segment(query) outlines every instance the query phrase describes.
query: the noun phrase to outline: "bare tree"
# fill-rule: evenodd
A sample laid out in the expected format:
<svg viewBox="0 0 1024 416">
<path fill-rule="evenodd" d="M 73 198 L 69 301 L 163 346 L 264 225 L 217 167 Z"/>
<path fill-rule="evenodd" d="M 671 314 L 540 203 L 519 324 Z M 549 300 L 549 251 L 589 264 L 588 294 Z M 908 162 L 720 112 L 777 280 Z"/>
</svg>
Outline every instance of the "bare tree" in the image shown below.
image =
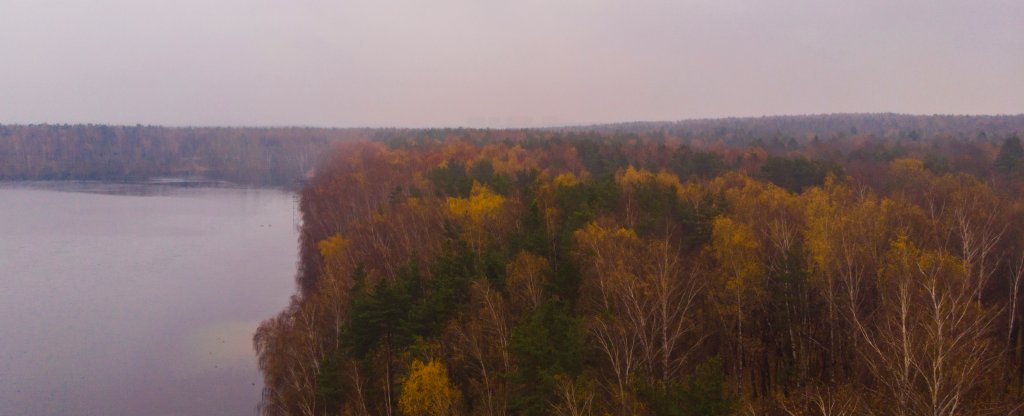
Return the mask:
<svg viewBox="0 0 1024 416">
<path fill-rule="evenodd" d="M 889 403 L 897 415 L 915 415 L 948 416 L 963 414 L 1000 414 L 980 399 L 978 380 L 984 379 L 994 367 L 991 337 L 997 310 L 984 308 L 976 299 L 975 281 L 967 277 L 962 261 L 946 254 L 919 250 L 903 237 L 894 245 L 880 279 L 881 304 L 868 323 L 860 316 L 851 298 L 851 315 L 866 347 L 863 353 L 874 380 L 879 386 L 877 393 Z"/>
</svg>

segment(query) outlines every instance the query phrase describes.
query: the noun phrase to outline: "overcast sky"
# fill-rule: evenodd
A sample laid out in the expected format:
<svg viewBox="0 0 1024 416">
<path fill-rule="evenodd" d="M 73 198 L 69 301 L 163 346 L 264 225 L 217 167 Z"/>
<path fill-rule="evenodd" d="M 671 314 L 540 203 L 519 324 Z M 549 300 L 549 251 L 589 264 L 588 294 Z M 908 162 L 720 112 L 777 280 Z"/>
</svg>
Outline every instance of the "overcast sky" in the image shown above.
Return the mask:
<svg viewBox="0 0 1024 416">
<path fill-rule="evenodd" d="M 1024 113 L 1024 1 L 797 0 L 793 1 L 417 0 L 320 1 L 316 0 L 0 0 L 0 123 L 90 123 L 188 125 L 431 126 L 525 126 L 709 117 L 844 112 L 877 112 L 987 114 Z"/>
</svg>

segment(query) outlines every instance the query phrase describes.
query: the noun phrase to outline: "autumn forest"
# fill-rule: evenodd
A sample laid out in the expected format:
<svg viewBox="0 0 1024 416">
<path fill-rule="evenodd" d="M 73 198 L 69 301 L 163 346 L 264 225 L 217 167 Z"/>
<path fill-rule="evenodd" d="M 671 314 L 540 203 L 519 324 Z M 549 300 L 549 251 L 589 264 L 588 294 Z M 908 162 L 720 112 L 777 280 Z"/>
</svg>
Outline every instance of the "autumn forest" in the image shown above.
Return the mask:
<svg viewBox="0 0 1024 416">
<path fill-rule="evenodd" d="M 260 410 L 267 415 L 1020 415 L 1024 394 L 1024 154 L 1021 117 L 931 117 L 846 115 L 614 125 L 584 129 L 514 130 L 399 130 L 334 142 L 301 190 L 300 258 L 297 291 L 287 309 L 261 325 L 253 339 L 265 384 Z"/>
</svg>

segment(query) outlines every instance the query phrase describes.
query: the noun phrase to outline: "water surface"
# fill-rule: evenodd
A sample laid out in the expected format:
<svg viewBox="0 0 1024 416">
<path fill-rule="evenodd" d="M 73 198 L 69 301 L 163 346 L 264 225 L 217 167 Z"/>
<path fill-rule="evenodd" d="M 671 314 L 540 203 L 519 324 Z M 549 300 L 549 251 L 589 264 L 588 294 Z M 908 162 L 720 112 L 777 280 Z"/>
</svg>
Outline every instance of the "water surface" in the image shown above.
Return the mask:
<svg viewBox="0 0 1024 416">
<path fill-rule="evenodd" d="M 261 387 L 250 337 L 259 321 L 283 309 L 292 290 L 296 261 L 296 236 L 292 195 L 283 191 L 242 189 L 206 184 L 165 182 L 146 184 L 65 183 L 31 184 L 0 183 L 0 415 L 253 415 Z"/>
</svg>

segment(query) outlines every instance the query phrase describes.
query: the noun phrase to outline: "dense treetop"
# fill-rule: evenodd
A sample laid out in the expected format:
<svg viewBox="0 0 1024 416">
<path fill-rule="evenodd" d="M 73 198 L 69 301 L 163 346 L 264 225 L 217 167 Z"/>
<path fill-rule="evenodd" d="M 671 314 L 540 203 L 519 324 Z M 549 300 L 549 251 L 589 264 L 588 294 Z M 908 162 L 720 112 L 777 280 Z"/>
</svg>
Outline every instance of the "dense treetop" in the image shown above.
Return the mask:
<svg viewBox="0 0 1024 416">
<path fill-rule="evenodd" d="M 839 123 L 831 117 L 810 119 L 802 131 L 788 118 L 745 121 L 789 126 L 774 137 L 753 126 L 749 139 L 726 138 L 736 130 L 692 138 L 660 127 L 588 132 L 569 130 L 452 130 L 396 132 L 373 140 L 349 140 L 329 153 L 301 192 L 300 286 L 289 308 L 262 324 L 254 340 L 266 386 L 261 410 L 266 414 L 426 415 L 580 415 L 871 414 L 918 415 L 1009 414 L 1020 411 L 1024 381 L 1024 309 L 1019 298 L 1024 284 L 1024 167 L 1015 118 L 913 118 L 901 125 L 897 116 L 850 118 L 903 133 L 878 135 L 870 128 L 828 133 L 812 123 Z"/>
</svg>

